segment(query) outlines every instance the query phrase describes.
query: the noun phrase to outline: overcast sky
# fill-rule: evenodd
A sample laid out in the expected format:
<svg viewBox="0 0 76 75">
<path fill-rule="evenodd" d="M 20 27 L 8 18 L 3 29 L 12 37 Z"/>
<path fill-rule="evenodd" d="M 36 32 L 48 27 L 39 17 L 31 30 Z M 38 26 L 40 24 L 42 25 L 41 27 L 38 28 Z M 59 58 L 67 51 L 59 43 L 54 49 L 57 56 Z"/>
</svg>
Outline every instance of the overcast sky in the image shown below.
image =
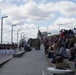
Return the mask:
<svg viewBox="0 0 76 75">
<path fill-rule="evenodd" d="M 8 16 L 8 18 L 4 18 L 3 21 L 3 40 L 4 44 L 6 42 L 11 42 L 11 31 L 12 25 L 16 24 L 18 26 L 13 27 L 14 29 L 14 42 L 17 42 L 17 30 L 20 29 L 22 30 L 20 31 L 19 32 L 19 38 L 20 40 L 21 33 L 24 32 L 23 36 L 25 34 L 27 37 L 26 36 L 26 40 L 28 36 L 30 38 L 36 38 L 37 36 L 38 30 L 38 26 L 41 32 L 47 31 L 48 32 L 51 32 L 53 34 L 58 34 L 59 32 L 59 24 L 61 24 L 60 27 L 60 29 L 64 29 L 62 28 L 69 29 L 74 29 L 72 28 L 76 27 L 76 0 L 0 0 L 0 18 L 4 16 Z M 1 27 L 0 29 L 0 34 L 1 32 Z M 0 23 L 1 25 L 1 20 Z"/>
</svg>

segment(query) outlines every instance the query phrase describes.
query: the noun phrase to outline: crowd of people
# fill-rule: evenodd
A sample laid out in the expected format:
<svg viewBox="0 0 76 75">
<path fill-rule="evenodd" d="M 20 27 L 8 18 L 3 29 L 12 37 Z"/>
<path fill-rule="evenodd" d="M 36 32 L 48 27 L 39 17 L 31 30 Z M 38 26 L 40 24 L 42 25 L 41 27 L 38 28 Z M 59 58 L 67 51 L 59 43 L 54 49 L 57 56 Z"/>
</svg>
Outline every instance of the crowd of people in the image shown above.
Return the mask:
<svg viewBox="0 0 76 75">
<path fill-rule="evenodd" d="M 55 63 L 56 63 L 56 60 L 55 59 L 59 56 L 63 58 L 61 59 L 69 59 L 67 60 L 76 62 L 75 60 L 76 48 L 76 30 L 75 27 L 72 31 L 71 29 L 67 30 L 63 29 L 61 30 L 59 35 L 55 35 L 51 36 L 49 40 L 48 39 L 47 37 L 44 41 L 45 53 L 48 59 L 49 57 L 52 61 L 50 62 Z"/>
<path fill-rule="evenodd" d="M 0 44 L 0 54 L 12 54 L 16 52 L 17 44 L 15 43 L 11 43 L 13 44 L 6 43 L 8 44 Z"/>
</svg>

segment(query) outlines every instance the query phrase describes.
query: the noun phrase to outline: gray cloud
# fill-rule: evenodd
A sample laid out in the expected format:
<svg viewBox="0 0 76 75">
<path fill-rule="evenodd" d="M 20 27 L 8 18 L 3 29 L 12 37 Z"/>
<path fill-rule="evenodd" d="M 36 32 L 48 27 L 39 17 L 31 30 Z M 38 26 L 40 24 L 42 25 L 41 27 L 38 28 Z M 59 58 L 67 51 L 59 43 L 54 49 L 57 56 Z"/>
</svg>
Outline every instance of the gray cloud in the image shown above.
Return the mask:
<svg viewBox="0 0 76 75">
<path fill-rule="evenodd" d="M 66 1 L 62 1 L 58 3 L 57 2 L 55 6 L 57 7 L 57 11 L 60 11 L 61 14 L 67 16 L 74 16 L 72 15 L 76 16 L 76 4 L 72 2 Z"/>
</svg>

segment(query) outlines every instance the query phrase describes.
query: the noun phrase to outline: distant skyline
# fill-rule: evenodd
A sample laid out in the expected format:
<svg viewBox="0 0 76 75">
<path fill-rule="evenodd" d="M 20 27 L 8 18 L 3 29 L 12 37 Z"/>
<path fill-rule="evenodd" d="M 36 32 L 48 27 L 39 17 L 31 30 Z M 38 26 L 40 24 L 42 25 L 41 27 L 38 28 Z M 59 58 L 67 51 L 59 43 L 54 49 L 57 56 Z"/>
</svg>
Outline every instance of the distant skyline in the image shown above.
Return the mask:
<svg viewBox="0 0 76 75">
<path fill-rule="evenodd" d="M 30 38 L 35 38 L 37 37 L 38 29 L 39 26 L 39 30 L 42 32 L 46 31 L 51 33 L 54 34 L 58 34 L 59 32 L 59 24 L 61 24 L 60 27 L 60 29 L 73 29 L 75 27 L 76 29 L 76 0 L 0 0 L 0 21 L 1 19 L 1 17 L 5 16 L 9 16 L 7 17 L 9 18 L 3 19 L 3 43 L 11 42 L 11 29 L 13 24 L 17 24 L 18 25 L 14 27 L 14 39 L 13 37 L 14 42 L 17 42 L 17 30 L 20 29 L 22 30 L 19 33 L 19 41 L 20 39 L 21 33 L 24 32 L 27 37 L 25 38 L 26 40 L 28 36 Z M 1 34 L 1 26 L 0 27 L 0 36 Z M 1 25 L 1 21 L 0 22 Z M 1 39 L 1 35 L 0 37 Z"/>
</svg>

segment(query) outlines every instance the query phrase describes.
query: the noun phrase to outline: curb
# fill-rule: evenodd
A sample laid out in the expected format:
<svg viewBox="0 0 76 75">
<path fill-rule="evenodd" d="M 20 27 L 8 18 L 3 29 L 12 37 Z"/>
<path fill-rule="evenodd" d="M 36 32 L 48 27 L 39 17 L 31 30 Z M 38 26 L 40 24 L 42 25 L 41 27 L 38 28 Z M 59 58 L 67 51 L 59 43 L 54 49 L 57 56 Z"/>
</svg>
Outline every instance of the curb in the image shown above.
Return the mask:
<svg viewBox="0 0 76 75">
<path fill-rule="evenodd" d="M 10 57 L 6 59 L 5 59 L 0 62 L 0 68 L 6 63 L 14 57 Z"/>
<path fill-rule="evenodd" d="M 25 52 L 26 51 L 20 51 L 18 52 L 13 54 L 13 58 L 18 58 L 22 56 Z"/>
</svg>

